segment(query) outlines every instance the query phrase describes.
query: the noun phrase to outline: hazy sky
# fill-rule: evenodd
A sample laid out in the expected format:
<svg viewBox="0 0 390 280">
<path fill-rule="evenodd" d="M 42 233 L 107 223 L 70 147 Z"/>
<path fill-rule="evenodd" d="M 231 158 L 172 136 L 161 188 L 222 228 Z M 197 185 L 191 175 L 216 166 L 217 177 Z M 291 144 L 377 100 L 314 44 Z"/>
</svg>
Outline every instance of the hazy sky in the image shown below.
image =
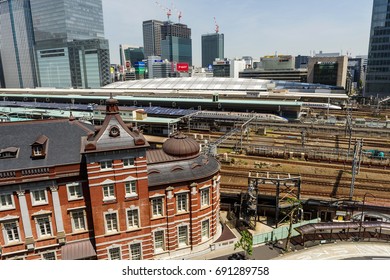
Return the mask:
<svg viewBox="0 0 390 280">
<path fill-rule="evenodd" d="M 103 7 L 105 31 L 105 36 L 110 42 L 111 63 L 119 63 L 119 44 L 143 46 L 142 22 L 149 19 L 166 20 L 167 16 L 164 7 L 172 8 L 171 21 L 178 22 L 177 14 L 180 10 L 182 14 L 181 23 L 187 24 L 192 30 L 192 45 L 193 63 L 196 67 L 201 65 L 201 35 L 215 32 L 214 16 L 221 32 L 225 35 L 225 57 L 230 58 L 246 56 L 251 56 L 258 59 L 262 56 L 276 54 L 309 55 L 314 51 L 349 53 L 353 55 L 367 55 L 373 0 L 173 0 L 103 0 Z"/>
</svg>

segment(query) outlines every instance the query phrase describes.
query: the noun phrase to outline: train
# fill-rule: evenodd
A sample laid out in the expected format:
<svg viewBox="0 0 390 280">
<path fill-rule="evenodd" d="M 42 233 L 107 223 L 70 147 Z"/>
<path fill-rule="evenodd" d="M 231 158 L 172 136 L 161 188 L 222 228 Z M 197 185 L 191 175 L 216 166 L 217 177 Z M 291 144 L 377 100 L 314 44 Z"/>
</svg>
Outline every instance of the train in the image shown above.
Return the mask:
<svg viewBox="0 0 390 280">
<path fill-rule="evenodd" d="M 200 111 L 195 115 L 192 117 L 197 118 L 207 119 L 211 118 L 213 119 L 228 120 L 240 120 L 245 121 L 255 117 L 257 121 L 283 122 L 288 122 L 288 119 L 284 118 L 284 117 L 273 114 L 267 113 L 243 112 L 237 112 L 215 111 Z"/>
<path fill-rule="evenodd" d="M 234 112 L 212 111 L 199 111 L 199 112 L 191 116 L 190 128 L 193 130 L 223 132 L 227 132 L 241 125 L 250 120 L 251 120 L 253 124 L 266 122 L 281 123 L 285 123 L 289 121 L 285 118 L 274 114 L 262 113 L 254 113 Z"/>
<path fill-rule="evenodd" d="M 308 102 L 303 102 L 302 106 L 306 107 L 318 109 L 331 109 L 340 110 L 343 108 L 340 106 L 328 103 L 324 103 Z"/>
</svg>

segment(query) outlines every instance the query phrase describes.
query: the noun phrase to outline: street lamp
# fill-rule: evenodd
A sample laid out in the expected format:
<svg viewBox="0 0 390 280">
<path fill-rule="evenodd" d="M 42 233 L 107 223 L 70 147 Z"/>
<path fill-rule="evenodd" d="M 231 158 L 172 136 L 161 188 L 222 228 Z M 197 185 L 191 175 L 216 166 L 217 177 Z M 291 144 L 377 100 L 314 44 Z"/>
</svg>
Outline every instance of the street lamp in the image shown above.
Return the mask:
<svg viewBox="0 0 390 280">
<path fill-rule="evenodd" d="M 359 232 L 359 239 L 361 239 L 361 232 L 363 220 L 364 211 L 365 201 L 367 195 L 371 195 L 375 200 L 376 198 L 373 194 L 369 193 L 365 193 L 363 197 L 363 201 L 361 211 L 360 223 Z"/>
</svg>

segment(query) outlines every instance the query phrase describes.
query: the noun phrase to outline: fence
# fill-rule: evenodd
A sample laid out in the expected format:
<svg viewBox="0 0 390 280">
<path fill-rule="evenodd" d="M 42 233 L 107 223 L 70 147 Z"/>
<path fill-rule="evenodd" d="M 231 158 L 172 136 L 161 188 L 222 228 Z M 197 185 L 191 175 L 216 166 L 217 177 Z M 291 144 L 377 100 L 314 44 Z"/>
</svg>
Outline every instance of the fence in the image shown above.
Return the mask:
<svg viewBox="0 0 390 280">
<path fill-rule="evenodd" d="M 289 229 L 289 228 L 288 224 L 287 226 L 283 226 L 275 229 L 271 232 L 258 234 L 254 234 L 253 237 L 253 245 L 256 245 L 272 241 L 275 241 L 287 238 Z M 320 219 L 319 218 L 315 219 L 306 221 L 303 221 L 299 223 L 293 224 L 293 229 L 297 227 L 312 223 L 319 223 Z M 292 231 L 291 237 L 298 236 L 299 234 L 297 231 L 293 230 Z"/>
</svg>

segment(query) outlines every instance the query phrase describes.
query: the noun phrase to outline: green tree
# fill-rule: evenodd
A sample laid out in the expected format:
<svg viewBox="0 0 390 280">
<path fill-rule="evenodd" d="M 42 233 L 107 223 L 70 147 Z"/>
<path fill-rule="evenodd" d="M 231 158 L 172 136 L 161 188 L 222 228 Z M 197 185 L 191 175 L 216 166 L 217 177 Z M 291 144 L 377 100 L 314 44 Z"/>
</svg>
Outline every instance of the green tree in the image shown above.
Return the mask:
<svg viewBox="0 0 390 280">
<path fill-rule="evenodd" d="M 245 230 L 241 232 L 241 236 L 240 240 L 235 243 L 234 246 L 234 250 L 238 249 L 236 248 L 241 248 L 244 250 L 245 258 L 247 258 L 247 255 L 252 255 L 253 253 L 253 238 L 251 234 L 250 234 L 248 230 Z"/>
<path fill-rule="evenodd" d="M 293 224 L 296 216 L 297 216 L 299 209 L 303 208 L 302 207 L 301 201 L 299 199 L 295 198 L 287 198 L 287 200 L 291 205 L 292 206 L 291 210 L 288 214 L 289 218 L 289 225 L 288 234 L 286 240 L 284 251 L 287 252 L 289 251 L 289 246 L 291 238 L 293 228 Z"/>
</svg>

